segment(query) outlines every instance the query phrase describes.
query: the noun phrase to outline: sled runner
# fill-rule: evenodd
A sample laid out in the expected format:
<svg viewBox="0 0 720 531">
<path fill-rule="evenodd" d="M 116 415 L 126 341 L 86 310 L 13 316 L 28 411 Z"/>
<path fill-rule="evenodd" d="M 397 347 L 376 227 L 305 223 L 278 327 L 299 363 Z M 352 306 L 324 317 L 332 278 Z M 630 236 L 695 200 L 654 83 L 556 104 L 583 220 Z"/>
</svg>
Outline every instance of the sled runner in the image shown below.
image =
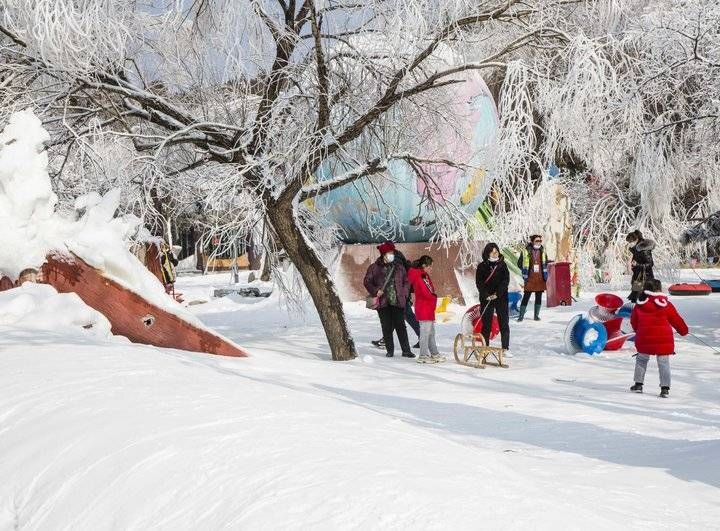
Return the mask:
<svg viewBox="0 0 720 531">
<path fill-rule="evenodd" d="M 453 351 L 457 363 L 466 366 L 484 369 L 486 365 L 493 365 L 505 368 L 509 367 L 504 360 L 504 352 L 502 348 L 487 346 L 481 333 L 482 327 L 482 316 L 479 303 L 467 310 L 461 321 L 460 332 L 455 336 Z"/>
</svg>

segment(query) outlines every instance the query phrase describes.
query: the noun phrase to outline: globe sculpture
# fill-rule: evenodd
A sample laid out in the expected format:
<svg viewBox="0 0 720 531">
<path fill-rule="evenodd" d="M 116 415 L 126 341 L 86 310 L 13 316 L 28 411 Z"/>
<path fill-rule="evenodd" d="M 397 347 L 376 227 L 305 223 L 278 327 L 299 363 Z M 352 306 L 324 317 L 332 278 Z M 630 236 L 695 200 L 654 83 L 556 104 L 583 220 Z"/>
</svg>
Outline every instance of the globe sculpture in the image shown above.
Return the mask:
<svg viewBox="0 0 720 531">
<path fill-rule="evenodd" d="M 491 183 L 491 165 L 493 160 L 499 121 L 496 105 L 488 88 L 479 73 L 470 71 L 452 79 L 463 79 L 463 82 L 451 85 L 432 94 L 438 101 L 438 108 L 443 109 L 433 123 L 418 123 L 410 126 L 413 142 L 412 155 L 424 160 L 447 160 L 462 166 L 460 168 L 444 164 L 423 162 L 420 166 L 421 172 L 431 179 L 422 179 L 410 163 L 400 159 L 393 159 L 388 166 L 389 175 L 364 178 L 319 196 L 313 206 L 329 220 L 341 228 L 341 237 L 345 243 L 377 243 L 388 238 L 404 242 L 427 242 L 437 234 L 435 206 L 449 203 L 471 214 L 477 209 L 489 191 Z M 327 165 L 319 171 L 317 177 L 319 181 L 330 179 L 349 168 Z"/>
</svg>

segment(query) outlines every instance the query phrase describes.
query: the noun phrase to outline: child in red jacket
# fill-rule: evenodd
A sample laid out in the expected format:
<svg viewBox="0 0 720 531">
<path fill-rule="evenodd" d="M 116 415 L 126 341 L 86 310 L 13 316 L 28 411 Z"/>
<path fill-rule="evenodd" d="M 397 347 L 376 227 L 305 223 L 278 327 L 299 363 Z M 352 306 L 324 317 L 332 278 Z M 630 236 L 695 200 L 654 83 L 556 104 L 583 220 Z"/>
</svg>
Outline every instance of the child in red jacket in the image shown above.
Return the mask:
<svg viewBox="0 0 720 531">
<path fill-rule="evenodd" d="M 414 290 L 415 302 L 415 313 L 420 325 L 420 355 L 417 359 L 418 363 L 435 363 L 445 361 L 445 357 L 439 353 L 435 339 L 435 312 L 437 304 L 437 298 L 432 281 L 429 274 L 432 267 L 433 260 L 429 255 L 422 255 L 408 271 L 408 279 Z"/>
<path fill-rule="evenodd" d="M 668 301 L 667 295 L 661 293 L 661 284 L 659 280 L 653 279 L 646 281 L 643 292 L 640 296 L 631 314 L 631 327 L 636 331 L 635 344 L 637 351 L 634 377 L 636 383 L 629 389 L 634 392 L 642 393 L 644 378 L 650 356 L 656 356 L 659 370 L 661 391 L 660 397 L 666 398 L 669 394 L 671 378 L 669 359 L 671 355 L 675 354 L 673 328 L 682 336 L 688 335 L 688 327 L 672 303 Z"/>
</svg>

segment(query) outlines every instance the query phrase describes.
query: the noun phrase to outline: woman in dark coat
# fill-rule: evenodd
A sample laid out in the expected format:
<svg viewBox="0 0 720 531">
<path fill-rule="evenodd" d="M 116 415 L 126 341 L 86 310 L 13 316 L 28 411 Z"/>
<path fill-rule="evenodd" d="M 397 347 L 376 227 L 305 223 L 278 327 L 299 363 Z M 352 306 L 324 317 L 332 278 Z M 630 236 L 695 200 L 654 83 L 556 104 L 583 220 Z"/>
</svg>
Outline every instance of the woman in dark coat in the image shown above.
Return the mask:
<svg viewBox="0 0 720 531">
<path fill-rule="evenodd" d="M 636 303 L 646 281 L 654 279 L 653 265 L 654 267 L 652 252 L 655 247 L 655 243 L 649 239 L 645 239 L 639 230 L 635 230 L 627 235 L 626 240 L 630 246 L 629 250 L 632 256 L 631 267 L 632 271 L 631 292 L 628 298 L 632 303 Z"/>
<path fill-rule="evenodd" d="M 394 354 L 394 346 L 393 331 L 397 334 L 403 357 L 414 358 L 409 344 L 405 322 L 405 307 L 408 302 L 410 287 L 405 266 L 401 261 L 395 259 L 395 245 L 391 242 L 386 242 L 377 247 L 381 256 L 368 268 L 364 280 L 364 285 L 370 296 L 380 297 L 380 304 L 377 310 L 380 319 L 386 351 L 386 356 L 391 358 Z"/>
<path fill-rule="evenodd" d="M 546 253 L 542 244 L 542 236 L 538 235 L 533 235 L 525 249 L 522 250 L 517 265 L 521 270 L 524 281 L 524 292 L 519 311 L 518 321 L 523 321 L 524 317 L 531 295 L 535 293 L 534 310 L 534 320 L 539 321 L 542 302 L 542 294 L 546 289 L 546 283 L 548 276 L 548 261 Z"/>
<path fill-rule="evenodd" d="M 476 284 L 478 289 L 483 323 L 482 333 L 487 345 L 489 342 L 493 313 L 497 314 L 500 327 L 501 341 L 501 347 L 507 351 L 509 347 L 510 332 L 509 327 L 509 307 L 508 302 L 509 270 L 496 243 L 488 243 L 483 250 L 482 257 L 483 261 L 478 265 L 476 273 Z"/>
</svg>

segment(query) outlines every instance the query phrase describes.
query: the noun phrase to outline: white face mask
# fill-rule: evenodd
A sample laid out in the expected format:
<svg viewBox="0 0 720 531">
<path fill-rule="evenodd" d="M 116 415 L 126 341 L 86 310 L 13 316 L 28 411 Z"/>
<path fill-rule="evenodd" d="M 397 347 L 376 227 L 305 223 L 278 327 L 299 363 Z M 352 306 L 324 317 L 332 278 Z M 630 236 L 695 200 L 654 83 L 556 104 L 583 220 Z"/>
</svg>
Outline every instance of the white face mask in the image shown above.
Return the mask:
<svg viewBox="0 0 720 531">
<path fill-rule="evenodd" d="M 391 263 L 394 261 L 395 255 L 392 253 L 386 253 L 384 256 L 385 260 L 387 263 Z"/>
<path fill-rule="evenodd" d="M 490 256 L 489 259 L 490 262 L 495 262 L 499 261 L 499 256 L 493 257 L 495 256 Z"/>
<path fill-rule="evenodd" d="M 630 247 L 633 247 L 639 242 L 635 241 L 632 241 L 628 242 L 628 243 Z"/>
<path fill-rule="evenodd" d="M 542 246 L 542 244 L 534 244 L 533 247 L 534 249 L 539 250 Z"/>
</svg>

